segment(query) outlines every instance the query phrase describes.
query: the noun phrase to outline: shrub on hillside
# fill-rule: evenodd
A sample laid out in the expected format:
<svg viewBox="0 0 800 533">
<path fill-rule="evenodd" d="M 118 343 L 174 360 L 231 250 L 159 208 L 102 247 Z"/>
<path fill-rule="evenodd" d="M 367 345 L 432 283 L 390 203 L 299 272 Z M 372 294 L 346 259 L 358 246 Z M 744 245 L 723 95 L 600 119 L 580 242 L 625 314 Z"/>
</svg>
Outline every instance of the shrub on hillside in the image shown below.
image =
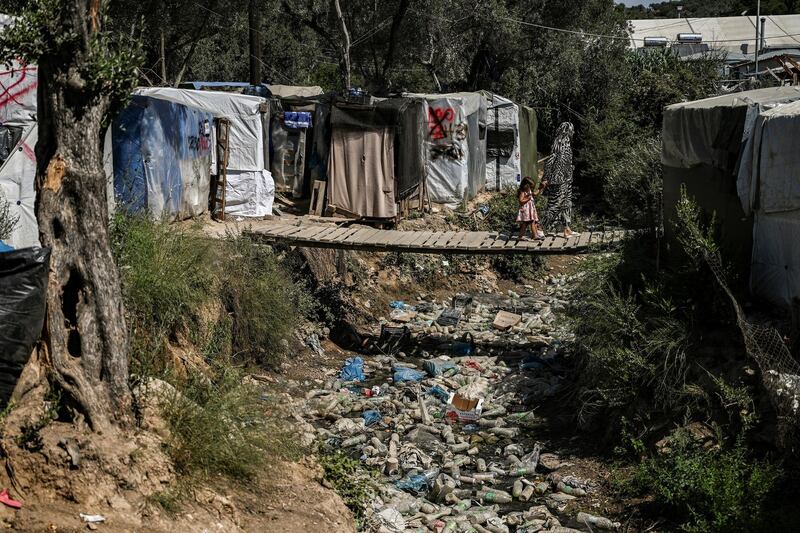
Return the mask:
<svg viewBox="0 0 800 533">
<path fill-rule="evenodd" d="M 167 443 L 167 448 L 179 473 L 191 477 L 206 477 L 221 473 L 237 480 L 249 480 L 266 465 L 267 461 L 294 455 L 297 450 L 283 428 L 268 416 L 266 403 L 261 399 L 261 393 L 255 385 L 243 381 L 244 374 L 237 368 L 217 365 L 212 378 L 201 374 L 192 374 L 185 384 L 171 397 L 167 397 L 162 406 L 163 415 L 171 430 L 171 438 Z"/>
<path fill-rule="evenodd" d="M 120 272 L 131 346 L 132 374 L 155 374 L 165 370 L 164 353 L 167 343 L 179 330 L 189 328 L 194 324 L 197 311 L 213 292 L 215 280 L 210 253 L 210 243 L 196 232 L 177 228 L 161 222 L 154 222 L 144 216 L 129 216 L 118 214 L 111 224 L 112 249 Z"/>
<path fill-rule="evenodd" d="M 224 246 L 224 257 L 220 258 L 220 290 L 223 301 L 231 314 L 233 326 L 232 342 L 234 355 L 262 364 L 275 364 L 286 351 L 286 342 L 311 306 L 310 298 L 304 288 L 293 280 L 292 274 L 281 265 L 270 247 L 255 243 L 247 236 L 230 236 Z"/>
<path fill-rule="evenodd" d="M 686 431 L 677 431 L 670 440 L 670 452 L 641 462 L 632 481 L 633 486 L 640 491 L 653 494 L 656 500 L 679 525 L 682 531 L 693 532 L 735 532 L 762 531 L 766 524 L 764 511 L 768 496 L 782 474 L 780 468 L 766 461 L 754 460 L 740 440 L 731 449 L 705 449 L 698 446 Z"/>
</svg>

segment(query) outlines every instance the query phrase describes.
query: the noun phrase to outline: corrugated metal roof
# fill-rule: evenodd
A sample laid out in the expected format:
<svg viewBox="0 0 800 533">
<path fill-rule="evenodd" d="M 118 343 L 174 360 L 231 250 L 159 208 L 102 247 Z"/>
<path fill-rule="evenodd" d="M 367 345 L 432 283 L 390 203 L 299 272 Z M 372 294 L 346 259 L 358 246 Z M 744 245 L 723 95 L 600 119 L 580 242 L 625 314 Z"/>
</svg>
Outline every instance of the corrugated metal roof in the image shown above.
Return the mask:
<svg viewBox="0 0 800 533">
<path fill-rule="evenodd" d="M 741 16 L 737 17 L 630 20 L 631 48 L 643 47 L 643 38 L 663 36 L 675 41 L 678 33 L 700 33 L 703 37 L 703 42 L 709 44 L 711 48 L 739 53 L 742 44 L 747 44 L 751 51 L 755 48 L 756 16 Z M 765 46 L 775 48 L 800 47 L 800 15 L 780 15 L 778 16 L 765 16 Z"/>
</svg>

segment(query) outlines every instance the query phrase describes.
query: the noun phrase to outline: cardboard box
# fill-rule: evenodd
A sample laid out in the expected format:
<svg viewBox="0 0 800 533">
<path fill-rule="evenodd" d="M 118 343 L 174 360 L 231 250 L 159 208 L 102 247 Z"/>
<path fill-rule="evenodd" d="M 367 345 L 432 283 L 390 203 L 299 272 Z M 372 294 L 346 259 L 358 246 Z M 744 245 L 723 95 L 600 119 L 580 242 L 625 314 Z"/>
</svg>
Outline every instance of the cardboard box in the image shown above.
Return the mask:
<svg viewBox="0 0 800 533">
<path fill-rule="evenodd" d="M 466 422 L 473 422 L 477 421 L 481 414 L 482 410 L 483 399 L 471 400 L 463 397 L 455 393 L 451 393 L 448 399 L 446 410 L 446 416 L 451 419 Z"/>
</svg>

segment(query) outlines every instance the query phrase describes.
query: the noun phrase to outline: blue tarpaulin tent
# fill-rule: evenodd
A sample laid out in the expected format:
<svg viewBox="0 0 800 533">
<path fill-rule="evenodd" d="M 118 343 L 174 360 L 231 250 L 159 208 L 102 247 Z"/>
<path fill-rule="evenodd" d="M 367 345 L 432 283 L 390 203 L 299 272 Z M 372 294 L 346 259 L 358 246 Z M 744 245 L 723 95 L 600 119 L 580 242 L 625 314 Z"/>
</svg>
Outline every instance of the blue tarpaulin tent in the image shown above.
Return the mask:
<svg viewBox="0 0 800 533">
<path fill-rule="evenodd" d="M 165 100 L 136 95 L 112 124 L 112 138 L 114 192 L 118 208 L 134 213 L 149 212 L 154 218 L 181 219 L 201 214 L 208 209 L 212 140 L 213 116 L 208 112 Z"/>
</svg>

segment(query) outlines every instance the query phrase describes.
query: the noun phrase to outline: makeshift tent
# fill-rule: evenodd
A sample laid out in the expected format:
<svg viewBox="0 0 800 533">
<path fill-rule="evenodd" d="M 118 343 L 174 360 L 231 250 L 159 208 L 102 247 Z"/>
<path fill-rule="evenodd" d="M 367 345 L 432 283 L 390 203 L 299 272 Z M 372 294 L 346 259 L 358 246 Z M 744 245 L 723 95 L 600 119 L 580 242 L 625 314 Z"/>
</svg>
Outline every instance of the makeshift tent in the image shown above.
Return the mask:
<svg viewBox="0 0 800 533">
<path fill-rule="evenodd" d="M 318 86 L 297 86 L 274 84 L 267 87 L 274 97 L 311 97 L 321 95 L 324 93 L 323 89 Z"/>
<path fill-rule="evenodd" d="M 333 107 L 331 114 L 331 125 L 332 133 L 328 173 L 329 178 L 327 190 L 328 204 L 369 218 L 394 218 L 397 214 L 395 191 L 395 131 L 398 121 L 397 108 L 386 105 L 363 105 L 340 103 Z"/>
<path fill-rule="evenodd" d="M 746 143 L 739 175 L 743 206 L 749 212 L 755 212 L 752 261 L 750 283 L 752 291 L 778 305 L 789 307 L 794 299 L 800 299 L 800 100 L 791 103 L 776 105 L 771 109 L 762 111 L 755 120 L 750 136 L 751 141 Z"/>
<path fill-rule="evenodd" d="M 732 94 L 669 106 L 664 113 L 662 159 L 664 171 L 663 198 L 665 235 L 668 241 L 674 240 L 675 233 L 676 211 L 681 187 L 685 187 L 689 196 L 694 198 L 707 215 L 715 214 L 720 227 L 720 243 L 733 260 L 743 264 L 749 264 L 752 250 L 753 218 L 742 208 L 737 185 L 743 143 L 748 139 L 754 118 L 762 110 L 777 104 L 800 100 L 800 87 L 779 87 Z"/>
<path fill-rule="evenodd" d="M 330 121 L 332 132 L 328 193 L 329 204 L 372 218 L 396 217 L 398 203 L 421 191 L 426 171 L 426 106 L 423 100 L 408 98 L 376 99 L 371 104 L 337 103 L 332 111 Z M 362 164 L 372 168 L 362 176 Z"/>
<path fill-rule="evenodd" d="M 214 117 L 210 113 L 166 100 L 142 96 L 133 96 L 131 102 L 112 123 L 111 145 L 113 157 L 114 189 L 117 205 L 130 212 L 137 213 L 147 212 L 155 218 L 171 220 L 188 218 L 204 213 L 208 207 L 212 145 L 211 138 Z"/>
<path fill-rule="evenodd" d="M 480 93 L 452 93 L 450 94 L 405 94 L 406 97 L 414 97 L 423 99 L 427 106 L 427 124 L 426 141 L 428 148 L 428 161 L 426 173 L 427 194 L 431 201 L 453 205 L 474 197 L 484 188 L 486 180 L 486 120 L 487 110 L 485 98 Z"/>
<path fill-rule="evenodd" d="M 38 71 L 36 66 L 27 66 L 14 61 L 7 65 L 0 65 L 0 192 L 10 205 L 11 216 L 19 219 L 7 243 L 15 248 L 39 246 L 38 229 L 34 208 L 36 195 L 35 190 L 36 162 L 34 149 L 37 141 L 38 131 L 36 120 L 37 102 Z M 0 26 L 9 22 L 0 15 Z"/>
<path fill-rule="evenodd" d="M 486 189 L 491 191 L 504 189 L 518 186 L 522 177 L 528 176 L 536 178 L 536 116 L 534 110 L 518 105 L 503 97 L 487 91 L 480 91 L 487 101 L 487 148 Z M 523 171 L 523 161 L 526 172 Z"/>
<path fill-rule="evenodd" d="M 329 114 L 334 95 L 321 95 L 307 97 L 289 96 L 271 99 L 272 116 L 270 133 L 271 167 L 277 190 L 291 193 L 296 198 L 307 196 L 314 181 L 327 181 L 328 152 L 330 141 Z M 308 114 L 308 119 L 301 123 L 295 119 L 297 113 Z M 289 113 L 290 121 L 285 120 L 284 113 Z"/>
<path fill-rule="evenodd" d="M 141 88 L 136 90 L 135 94 L 171 101 L 211 113 L 218 118 L 227 118 L 231 123 L 227 172 L 226 201 L 225 215 L 252 217 L 261 217 L 271 215 L 275 189 L 273 179 L 269 171 L 269 147 L 268 143 L 269 109 L 264 98 L 227 92 L 190 90 L 166 88 Z M 212 169 L 216 163 L 216 155 L 212 149 Z M 212 146 L 216 145 L 215 135 L 212 131 Z"/>
</svg>

